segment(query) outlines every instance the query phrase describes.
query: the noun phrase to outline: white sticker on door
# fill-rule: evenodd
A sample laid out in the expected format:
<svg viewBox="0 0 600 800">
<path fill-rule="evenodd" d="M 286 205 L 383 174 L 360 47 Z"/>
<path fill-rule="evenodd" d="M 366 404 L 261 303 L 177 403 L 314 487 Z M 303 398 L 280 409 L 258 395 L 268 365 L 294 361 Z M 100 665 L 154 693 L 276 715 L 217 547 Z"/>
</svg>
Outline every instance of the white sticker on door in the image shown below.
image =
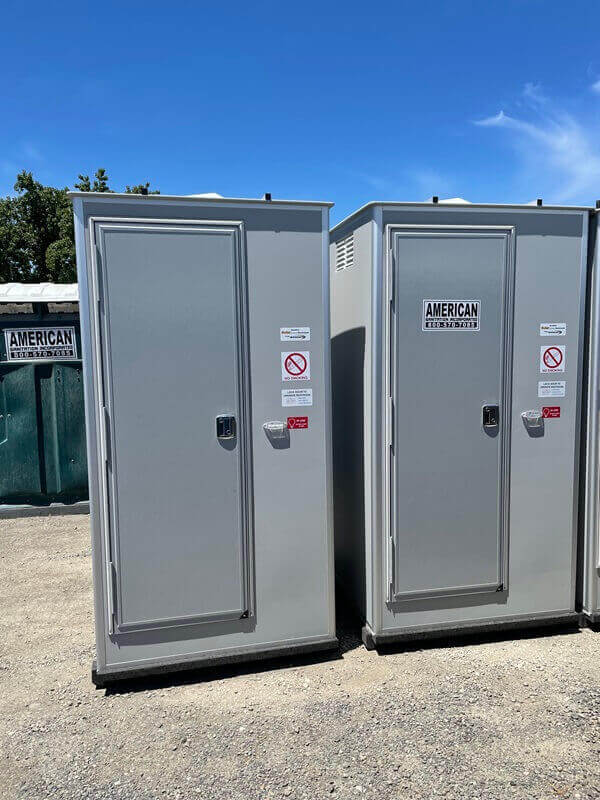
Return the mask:
<svg viewBox="0 0 600 800">
<path fill-rule="evenodd" d="M 280 328 L 280 341 L 310 341 L 311 336 L 310 331 L 310 327 L 300 327 L 289 326 Z"/>
<path fill-rule="evenodd" d="M 566 353 L 566 347 L 558 345 L 540 346 L 540 373 L 556 373 L 565 371 Z"/>
<path fill-rule="evenodd" d="M 428 299 L 423 301 L 422 326 L 423 331 L 455 330 L 480 331 L 480 300 L 452 300 L 440 299 L 436 300 Z"/>
<path fill-rule="evenodd" d="M 565 397 L 566 391 L 566 381 L 538 381 L 538 397 Z"/>
<path fill-rule="evenodd" d="M 283 407 L 304 406 L 313 406 L 313 393 L 312 389 L 285 389 L 281 391 L 282 405 Z"/>
<path fill-rule="evenodd" d="M 563 322 L 551 322 L 547 323 L 540 323 L 539 334 L 541 336 L 548 336 L 561 337 L 566 335 L 566 331 L 567 325 Z"/>
<path fill-rule="evenodd" d="M 307 351 L 289 351 L 281 353 L 281 373 L 282 381 L 310 381 L 310 353 Z"/>
</svg>

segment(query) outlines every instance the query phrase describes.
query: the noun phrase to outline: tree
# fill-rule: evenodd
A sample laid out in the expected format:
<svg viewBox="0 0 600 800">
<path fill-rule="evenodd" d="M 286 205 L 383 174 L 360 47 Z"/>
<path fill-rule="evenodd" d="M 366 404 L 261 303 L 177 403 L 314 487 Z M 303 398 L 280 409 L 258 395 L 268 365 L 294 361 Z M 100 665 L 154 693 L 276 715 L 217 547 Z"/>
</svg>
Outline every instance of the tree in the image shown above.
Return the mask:
<svg viewBox="0 0 600 800">
<path fill-rule="evenodd" d="M 18 175 L 14 188 L 17 196 L 0 199 L 0 281 L 35 282 L 75 282 L 76 270 L 72 206 L 67 194 L 68 190 L 46 186 L 35 180 L 31 172 L 23 171 Z M 104 168 L 98 168 L 92 184 L 88 175 L 79 174 L 75 188 L 81 191 L 112 192 L 109 186 L 109 176 Z M 150 182 L 126 187 L 126 192 L 138 194 L 144 193 L 159 194 L 158 190 L 149 190 Z"/>
<path fill-rule="evenodd" d="M 127 185 L 124 193 L 139 194 L 145 194 L 156 195 L 160 194 L 160 190 L 149 190 L 150 182 L 146 182 L 145 184 L 140 184 L 132 186 Z"/>
<path fill-rule="evenodd" d="M 27 251 L 27 240 L 23 226 L 20 224 L 19 203 L 17 198 L 8 197 L 0 201 L 0 279 L 4 281 L 12 281 L 17 282 L 25 280 L 31 280 L 29 262 Z"/>
<path fill-rule="evenodd" d="M 99 168 L 96 172 L 93 186 L 91 191 L 98 192 L 112 192 L 108 185 L 108 176 L 104 168 Z"/>
<path fill-rule="evenodd" d="M 91 191 L 104 193 L 114 191 L 109 188 L 108 183 L 109 178 L 105 168 L 98 168 L 95 174 L 93 185 L 91 184 L 89 176 L 80 174 L 78 175 L 79 183 L 74 183 L 74 188 L 80 191 Z"/>
<path fill-rule="evenodd" d="M 53 276 L 49 279 L 56 282 L 76 282 L 76 264 L 73 223 L 73 214 L 70 201 L 68 206 L 60 211 L 58 220 L 59 238 L 50 244 L 46 250 L 45 263 L 48 275 Z"/>
<path fill-rule="evenodd" d="M 34 180 L 32 173 L 23 171 L 18 176 L 14 187 L 19 197 L 6 199 L 13 205 L 12 225 L 16 249 L 13 253 L 13 260 L 18 261 L 17 280 L 42 281 L 75 280 L 75 259 L 71 204 L 67 196 L 67 190 L 45 186 Z M 57 247 L 50 249 L 55 242 L 60 242 L 61 259 L 56 258 Z M 0 279 L 16 279 L 1 274 Z"/>
<path fill-rule="evenodd" d="M 94 181 L 92 185 L 89 175 L 78 174 L 79 182 L 74 184 L 74 188 L 80 191 L 91 192 L 89 191 L 100 192 L 114 192 L 108 185 L 109 178 L 105 168 L 99 168 L 95 174 Z M 125 193 L 136 194 L 160 194 L 160 190 L 150 190 L 150 181 L 131 186 L 126 184 Z"/>
<path fill-rule="evenodd" d="M 85 192 L 89 192 L 92 190 L 91 187 L 90 179 L 88 175 L 78 174 L 79 182 L 74 184 L 74 188 L 79 191 Z"/>
</svg>

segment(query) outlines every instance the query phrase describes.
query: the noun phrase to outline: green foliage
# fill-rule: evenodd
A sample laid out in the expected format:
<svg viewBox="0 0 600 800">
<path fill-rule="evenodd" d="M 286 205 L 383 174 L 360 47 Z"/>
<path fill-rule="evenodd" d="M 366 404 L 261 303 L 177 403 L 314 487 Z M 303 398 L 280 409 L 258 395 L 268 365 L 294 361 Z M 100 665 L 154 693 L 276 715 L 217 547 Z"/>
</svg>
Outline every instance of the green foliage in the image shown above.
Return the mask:
<svg viewBox="0 0 600 800">
<path fill-rule="evenodd" d="M 18 175 L 14 188 L 17 196 L 0 198 L 0 282 L 76 282 L 76 270 L 72 206 L 67 194 L 68 189 L 62 189 L 46 186 L 35 180 L 31 172 L 23 171 Z M 75 188 L 80 191 L 112 192 L 109 186 L 109 176 L 104 168 L 98 168 L 92 184 L 88 175 L 79 174 Z M 150 183 L 126 186 L 126 192 L 140 194 L 149 190 Z M 149 194 L 159 194 L 159 190 L 151 190 Z"/>
<path fill-rule="evenodd" d="M 109 186 L 109 177 L 104 168 L 99 168 L 95 174 L 93 184 L 92 184 L 89 175 L 78 174 L 79 181 L 74 184 L 74 188 L 80 191 L 109 192 L 114 192 Z M 160 194 L 160 190 L 150 190 L 150 181 L 132 186 L 127 185 L 125 189 L 125 193 L 134 194 Z"/>
<path fill-rule="evenodd" d="M 146 182 L 145 184 L 140 184 L 132 186 L 127 185 L 125 191 L 126 193 L 137 194 L 145 194 L 156 195 L 160 194 L 160 190 L 149 190 L 150 182 Z"/>
<path fill-rule="evenodd" d="M 78 174 L 79 182 L 74 183 L 74 188 L 79 191 L 88 192 L 92 190 L 91 187 L 90 179 L 88 175 Z"/>
<path fill-rule="evenodd" d="M 0 202 L 0 280 L 16 282 L 26 280 L 31 280 L 29 264 L 27 253 L 27 240 L 24 227 L 21 223 L 19 211 L 19 204 L 16 198 L 8 197 Z"/>
<path fill-rule="evenodd" d="M 50 269 L 47 260 L 47 251 L 52 244 L 58 241 L 73 242 L 72 212 L 66 189 L 59 189 L 45 186 L 35 180 L 30 172 L 22 171 L 18 176 L 14 187 L 19 196 L 2 201 L 4 206 L 11 209 L 4 237 L 0 232 L 0 242 L 8 237 L 8 246 L 6 251 L 0 253 L 0 280 L 36 281 L 59 281 L 59 274 L 63 276 L 61 280 L 74 280 L 74 272 L 68 270 L 64 264 L 59 264 L 54 260 Z M 13 268 L 5 271 L 4 264 L 5 259 Z M 70 279 L 64 275 L 73 275 Z"/>
<path fill-rule="evenodd" d="M 76 281 L 76 259 L 74 242 L 67 238 L 61 238 L 50 244 L 46 252 L 45 263 L 48 274 L 53 282 L 64 283 L 71 283 Z"/>
<path fill-rule="evenodd" d="M 79 182 L 73 185 L 76 190 L 88 192 L 91 191 L 104 193 L 113 191 L 108 184 L 109 178 L 105 168 L 98 168 L 95 174 L 93 184 L 91 184 L 90 178 L 88 175 L 78 174 Z"/>
<path fill-rule="evenodd" d="M 92 191 L 97 192 L 112 192 L 108 185 L 108 176 L 104 168 L 100 168 L 96 171 L 95 178 L 93 185 Z"/>
</svg>

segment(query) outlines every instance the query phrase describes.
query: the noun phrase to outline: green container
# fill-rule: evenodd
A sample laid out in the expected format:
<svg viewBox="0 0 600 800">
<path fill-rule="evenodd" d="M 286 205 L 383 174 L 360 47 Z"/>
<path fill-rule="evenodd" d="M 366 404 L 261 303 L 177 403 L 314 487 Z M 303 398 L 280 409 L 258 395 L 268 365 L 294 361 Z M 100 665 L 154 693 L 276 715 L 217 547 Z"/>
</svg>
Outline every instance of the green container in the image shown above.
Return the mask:
<svg viewBox="0 0 600 800">
<path fill-rule="evenodd" d="M 27 504 L 43 506 L 52 503 L 72 503 L 88 499 L 83 383 L 79 323 L 77 313 L 48 313 L 44 304 L 34 304 L 32 314 L 0 314 L 0 504 Z"/>
</svg>

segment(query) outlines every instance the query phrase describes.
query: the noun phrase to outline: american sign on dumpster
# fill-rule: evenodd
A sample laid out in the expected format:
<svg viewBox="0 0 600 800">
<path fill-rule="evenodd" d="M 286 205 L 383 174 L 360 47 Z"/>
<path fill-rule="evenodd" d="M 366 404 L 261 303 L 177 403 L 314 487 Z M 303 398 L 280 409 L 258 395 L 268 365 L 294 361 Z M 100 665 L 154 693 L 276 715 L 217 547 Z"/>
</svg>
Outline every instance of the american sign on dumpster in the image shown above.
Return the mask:
<svg viewBox="0 0 600 800">
<path fill-rule="evenodd" d="M 77 349 L 75 328 L 71 326 L 62 326 L 60 327 L 29 328 L 9 329 L 4 331 L 7 361 L 36 360 L 42 359 L 61 360 L 77 359 Z"/>
</svg>

